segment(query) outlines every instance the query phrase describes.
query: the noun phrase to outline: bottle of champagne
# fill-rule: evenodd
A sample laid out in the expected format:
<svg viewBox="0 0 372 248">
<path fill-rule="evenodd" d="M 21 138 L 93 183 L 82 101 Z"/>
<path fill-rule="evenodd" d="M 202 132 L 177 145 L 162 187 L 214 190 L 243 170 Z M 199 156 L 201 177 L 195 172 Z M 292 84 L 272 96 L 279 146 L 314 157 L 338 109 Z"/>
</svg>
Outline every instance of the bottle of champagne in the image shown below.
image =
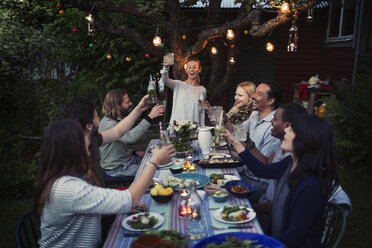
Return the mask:
<svg viewBox="0 0 372 248">
<path fill-rule="evenodd" d="M 151 96 L 153 104 L 154 102 L 155 104 L 156 96 L 155 81 L 154 81 L 152 76 L 150 73 L 150 78 L 147 90 L 147 94 Z"/>
</svg>

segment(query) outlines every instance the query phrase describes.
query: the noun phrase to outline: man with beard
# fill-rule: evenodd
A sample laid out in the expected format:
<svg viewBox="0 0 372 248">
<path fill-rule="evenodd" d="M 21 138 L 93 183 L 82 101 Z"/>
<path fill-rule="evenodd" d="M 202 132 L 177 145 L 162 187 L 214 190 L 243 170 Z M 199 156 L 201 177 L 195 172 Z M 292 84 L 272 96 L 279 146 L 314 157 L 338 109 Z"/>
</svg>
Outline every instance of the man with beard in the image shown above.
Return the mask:
<svg viewBox="0 0 372 248">
<path fill-rule="evenodd" d="M 133 181 L 135 175 L 141 163 L 144 153 L 141 151 L 132 151 L 127 146 L 128 144 L 132 144 L 138 141 L 138 139 L 142 137 L 150 126 L 153 119 L 163 115 L 165 109 L 164 106 L 160 106 L 156 105 L 147 116 L 144 117 L 140 123 L 114 142 L 104 145 L 99 148 L 101 157 L 101 167 L 105 169 L 106 178 L 111 177 L 120 178 L 120 181 Z M 107 93 L 104 102 L 102 112 L 104 116 L 99 125 L 98 132 L 104 132 L 113 128 L 124 118 L 132 112 L 131 109 L 132 104 L 126 91 L 122 89 L 115 89 Z"/>
<path fill-rule="evenodd" d="M 83 129 L 85 142 L 88 150 L 88 153 L 93 173 L 95 173 L 100 182 L 100 186 L 104 186 L 103 171 L 100 165 L 100 156 L 98 148 L 100 146 L 108 144 L 116 140 L 124 135 L 134 125 L 136 120 L 141 116 L 141 114 L 151 106 L 151 98 L 147 95 L 141 99 L 140 103 L 136 107 L 127 117 L 118 122 L 116 126 L 101 133 L 98 132 L 99 118 L 94 105 L 87 97 L 76 97 L 66 104 L 66 105 L 61 112 L 60 117 L 62 119 L 66 118 L 70 119 L 74 119 L 78 121 Z"/>
</svg>

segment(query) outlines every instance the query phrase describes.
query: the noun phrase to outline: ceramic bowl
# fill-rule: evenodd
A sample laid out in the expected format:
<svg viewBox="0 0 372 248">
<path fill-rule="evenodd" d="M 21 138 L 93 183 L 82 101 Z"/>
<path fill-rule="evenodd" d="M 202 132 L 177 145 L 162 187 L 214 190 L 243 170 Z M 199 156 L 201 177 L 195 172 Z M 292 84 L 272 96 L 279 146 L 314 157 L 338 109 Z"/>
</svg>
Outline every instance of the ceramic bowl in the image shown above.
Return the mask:
<svg viewBox="0 0 372 248">
<path fill-rule="evenodd" d="M 205 186 L 204 185 L 204 190 L 208 193 L 206 194 L 213 195 L 216 191 L 220 190 L 221 186 L 219 185 L 214 185 L 210 184 Z"/>
<path fill-rule="evenodd" d="M 228 192 L 225 190 L 218 190 L 220 191 L 216 191 L 212 196 L 215 201 L 220 203 L 222 202 L 226 202 L 228 198 Z"/>
<path fill-rule="evenodd" d="M 175 193 L 170 194 L 172 195 L 161 196 L 163 195 L 156 195 L 158 196 L 151 195 L 152 199 L 159 203 L 166 203 L 170 201 L 173 197 L 173 194 Z"/>
<path fill-rule="evenodd" d="M 232 195 L 239 198 L 246 198 L 254 192 L 256 191 L 256 186 L 247 182 L 246 182 L 239 180 L 235 180 L 227 182 L 224 186 L 225 188 L 231 195 Z M 241 189 L 241 192 L 239 192 L 239 189 Z M 235 191 L 234 189 L 235 187 Z"/>
<path fill-rule="evenodd" d="M 183 170 L 183 166 L 179 165 L 174 165 L 170 167 L 169 166 L 170 171 L 174 174 L 177 174 L 182 172 Z"/>
</svg>

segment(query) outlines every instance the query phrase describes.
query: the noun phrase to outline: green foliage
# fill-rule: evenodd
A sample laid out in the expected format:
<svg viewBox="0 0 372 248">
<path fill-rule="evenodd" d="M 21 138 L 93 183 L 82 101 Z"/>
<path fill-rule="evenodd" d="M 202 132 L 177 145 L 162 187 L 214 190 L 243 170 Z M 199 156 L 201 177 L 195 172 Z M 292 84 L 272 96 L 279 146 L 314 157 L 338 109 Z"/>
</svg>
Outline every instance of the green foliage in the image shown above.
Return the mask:
<svg viewBox="0 0 372 248">
<path fill-rule="evenodd" d="M 336 139 L 338 151 L 345 157 L 349 159 L 352 164 L 359 164 L 366 165 L 372 163 L 372 148 L 370 144 L 372 137 L 372 73 L 370 73 L 369 78 L 364 81 L 359 80 L 355 83 L 355 87 L 349 84 L 336 83 L 339 99 L 325 99 L 324 101 L 327 105 L 327 118 L 332 124 Z"/>
</svg>

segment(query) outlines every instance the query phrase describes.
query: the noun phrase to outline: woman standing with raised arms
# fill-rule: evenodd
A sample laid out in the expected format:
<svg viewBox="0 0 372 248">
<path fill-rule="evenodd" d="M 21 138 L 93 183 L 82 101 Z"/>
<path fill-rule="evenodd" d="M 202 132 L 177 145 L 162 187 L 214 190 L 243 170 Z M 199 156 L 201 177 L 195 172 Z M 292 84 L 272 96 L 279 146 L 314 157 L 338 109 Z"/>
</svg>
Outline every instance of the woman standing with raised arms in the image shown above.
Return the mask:
<svg viewBox="0 0 372 248">
<path fill-rule="evenodd" d="M 40 247 L 99 247 L 101 240 L 101 214 L 114 214 L 127 213 L 133 208 L 140 205 L 146 209 L 146 205 L 138 203 L 149 186 L 158 165 L 167 163 L 175 154 L 175 149 L 173 145 L 167 146 L 161 149 L 156 149 L 149 163 L 139 178 L 127 190 L 123 191 L 97 187 L 98 181 L 89 163 L 88 148 L 84 140 L 83 132 L 80 125 L 76 120 L 62 119 L 54 122 L 45 129 L 42 142 L 40 155 L 41 164 L 34 205 L 34 210 L 41 218 L 41 238 L 39 242 Z"/>
<path fill-rule="evenodd" d="M 173 103 L 171 116 L 170 121 L 171 122 L 174 120 L 185 120 L 194 121 L 202 125 L 204 124 L 204 110 L 200 109 L 198 102 L 201 94 L 206 96 L 206 88 L 200 85 L 200 79 L 199 74 L 202 68 L 199 60 L 194 58 L 190 58 L 186 64 L 185 68 L 187 74 L 187 78 L 185 81 L 177 80 L 170 79 L 168 75 L 169 66 L 166 62 L 166 60 L 164 57 L 164 65 L 162 71 L 161 69 L 162 80 L 166 86 L 173 90 Z"/>
</svg>

